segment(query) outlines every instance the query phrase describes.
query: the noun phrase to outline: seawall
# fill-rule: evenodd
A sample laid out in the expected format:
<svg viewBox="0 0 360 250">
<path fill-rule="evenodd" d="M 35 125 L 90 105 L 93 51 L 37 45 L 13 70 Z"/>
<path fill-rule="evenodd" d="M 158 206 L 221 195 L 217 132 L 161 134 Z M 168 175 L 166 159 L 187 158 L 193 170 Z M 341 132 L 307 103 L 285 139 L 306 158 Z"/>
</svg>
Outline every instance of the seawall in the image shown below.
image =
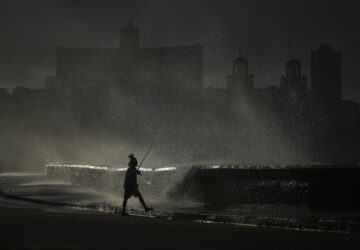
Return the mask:
<svg viewBox="0 0 360 250">
<path fill-rule="evenodd" d="M 267 166 L 245 165 L 193 165 L 189 166 L 158 168 L 141 168 L 142 175 L 138 180 L 142 192 L 155 198 L 184 198 L 196 200 L 210 206 L 225 206 L 237 204 L 265 204 L 284 205 L 305 206 L 311 209 L 333 210 L 342 209 L 360 209 L 360 201 L 360 165 L 317 165 L 295 166 Z M 47 165 L 47 174 L 52 177 L 57 177 L 75 184 L 111 192 L 122 193 L 122 186 L 126 168 L 114 168 L 107 166 L 60 165 Z"/>
</svg>

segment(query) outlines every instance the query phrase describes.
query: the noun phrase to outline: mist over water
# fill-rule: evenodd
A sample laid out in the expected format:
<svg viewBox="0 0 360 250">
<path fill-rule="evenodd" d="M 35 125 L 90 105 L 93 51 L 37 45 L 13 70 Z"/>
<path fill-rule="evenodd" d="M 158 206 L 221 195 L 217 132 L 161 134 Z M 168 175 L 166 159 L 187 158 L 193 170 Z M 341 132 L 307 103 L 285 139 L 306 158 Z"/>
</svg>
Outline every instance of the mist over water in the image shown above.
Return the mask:
<svg viewBox="0 0 360 250">
<path fill-rule="evenodd" d="M 155 144 L 144 164 L 145 167 L 160 167 L 170 165 L 180 165 L 200 163 L 263 164 L 285 164 L 307 162 L 306 158 L 299 147 L 280 127 L 275 116 L 266 112 L 266 108 L 259 104 L 254 103 L 244 95 L 237 99 L 235 112 L 229 112 L 230 106 L 222 106 L 214 100 L 209 100 L 198 93 L 190 93 L 190 95 L 178 95 L 170 92 L 158 93 L 156 97 L 146 99 L 146 93 L 141 93 L 140 98 L 134 99 L 133 93 L 127 93 L 119 90 L 112 91 L 110 96 L 103 94 L 91 100 L 99 103 L 106 101 L 106 105 L 88 106 L 89 114 L 84 124 L 81 117 L 76 117 L 71 126 L 56 126 L 51 123 L 43 123 L 39 120 L 14 126 L 3 126 L 0 144 L 0 157 L 3 165 L 12 164 L 25 169 L 40 170 L 47 162 L 54 162 L 72 164 L 86 164 L 120 166 L 127 166 L 127 157 L 130 153 L 134 153 L 140 161 L 154 140 Z M 108 114 L 96 114 L 104 109 Z"/>
</svg>

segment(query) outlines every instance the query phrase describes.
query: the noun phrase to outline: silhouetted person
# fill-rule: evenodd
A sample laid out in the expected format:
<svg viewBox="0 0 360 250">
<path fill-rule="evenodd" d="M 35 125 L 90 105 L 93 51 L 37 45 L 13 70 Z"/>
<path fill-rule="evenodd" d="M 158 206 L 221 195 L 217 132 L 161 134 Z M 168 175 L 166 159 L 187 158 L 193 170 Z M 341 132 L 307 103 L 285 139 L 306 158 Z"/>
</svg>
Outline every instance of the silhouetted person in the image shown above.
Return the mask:
<svg viewBox="0 0 360 250">
<path fill-rule="evenodd" d="M 132 196 L 138 197 L 140 202 L 143 206 L 146 212 L 153 210 L 153 208 L 151 208 L 147 207 L 143 198 L 141 194 L 138 189 L 137 178 L 137 174 L 138 176 L 141 172 L 136 168 L 138 163 L 136 158 L 135 158 L 133 154 L 127 156 L 131 159 L 130 160 L 128 164 L 128 168 L 126 172 L 124 184 L 124 188 L 125 190 L 124 194 L 123 207 L 122 215 L 127 215 L 126 210 L 127 200 Z"/>
</svg>

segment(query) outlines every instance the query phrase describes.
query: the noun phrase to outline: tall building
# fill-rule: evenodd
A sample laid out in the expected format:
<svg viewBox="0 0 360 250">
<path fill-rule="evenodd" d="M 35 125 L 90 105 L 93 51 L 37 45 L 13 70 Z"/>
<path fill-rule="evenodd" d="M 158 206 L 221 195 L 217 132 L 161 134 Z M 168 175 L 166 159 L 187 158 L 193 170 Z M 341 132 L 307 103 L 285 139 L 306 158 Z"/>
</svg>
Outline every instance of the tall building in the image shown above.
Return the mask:
<svg viewBox="0 0 360 250">
<path fill-rule="evenodd" d="M 228 92 L 233 93 L 243 92 L 245 95 L 250 89 L 251 91 L 254 87 L 254 76 L 248 73 L 248 60 L 239 55 L 236 59 L 233 60 L 233 64 L 232 73 L 227 79 L 227 88 Z"/>
<path fill-rule="evenodd" d="M 139 29 L 129 21 L 127 25 L 120 30 L 120 48 L 56 48 L 56 76 L 46 78 L 45 83 L 46 88 L 51 89 L 71 90 L 72 89 L 85 89 L 92 86 L 108 84 L 122 86 L 135 86 L 139 89 L 145 87 L 155 88 L 159 87 L 163 88 L 168 87 L 172 88 L 199 89 L 203 88 L 203 49 L 201 45 L 168 47 L 144 48 L 139 47 Z"/>
<path fill-rule="evenodd" d="M 135 27 L 134 27 L 132 19 L 129 19 L 127 24 L 128 25 L 120 29 L 120 48 L 123 49 L 139 49 L 140 45 L 139 38 L 139 28 Z"/>
<path fill-rule="evenodd" d="M 321 45 L 317 50 L 311 51 L 311 86 L 313 93 L 323 101 L 335 104 L 341 101 L 342 97 L 342 62 L 341 53 L 333 50 L 330 46 L 326 45 Z"/>
<path fill-rule="evenodd" d="M 302 91 L 307 89 L 306 80 L 306 76 L 302 75 L 301 68 L 301 63 L 293 58 L 286 63 L 286 75 L 281 77 L 280 87 L 283 89 L 297 91 Z"/>
</svg>

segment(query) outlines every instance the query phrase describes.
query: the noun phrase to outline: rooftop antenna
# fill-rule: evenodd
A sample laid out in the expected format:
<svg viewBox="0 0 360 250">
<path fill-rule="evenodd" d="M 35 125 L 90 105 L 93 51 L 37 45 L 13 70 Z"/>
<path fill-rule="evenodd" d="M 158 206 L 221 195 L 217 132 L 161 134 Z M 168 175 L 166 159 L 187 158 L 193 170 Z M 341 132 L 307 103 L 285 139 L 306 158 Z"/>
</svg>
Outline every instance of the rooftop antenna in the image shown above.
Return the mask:
<svg viewBox="0 0 360 250">
<path fill-rule="evenodd" d="M 291 58 L 294 59 L 294 53 L 293 42 L 290 38 L 287 42 L 287 44 L 289 48 L 289 50 L 291 54 Z"/>
<path fill-rule="evenodd" d="M 99 82 L 99 57 L 98 53 L 99 45 L 99 18 L 97 12 L 95 12 L 95 63 L 96 79 L 96 84 L 100 83 Z"/>
</svg>

